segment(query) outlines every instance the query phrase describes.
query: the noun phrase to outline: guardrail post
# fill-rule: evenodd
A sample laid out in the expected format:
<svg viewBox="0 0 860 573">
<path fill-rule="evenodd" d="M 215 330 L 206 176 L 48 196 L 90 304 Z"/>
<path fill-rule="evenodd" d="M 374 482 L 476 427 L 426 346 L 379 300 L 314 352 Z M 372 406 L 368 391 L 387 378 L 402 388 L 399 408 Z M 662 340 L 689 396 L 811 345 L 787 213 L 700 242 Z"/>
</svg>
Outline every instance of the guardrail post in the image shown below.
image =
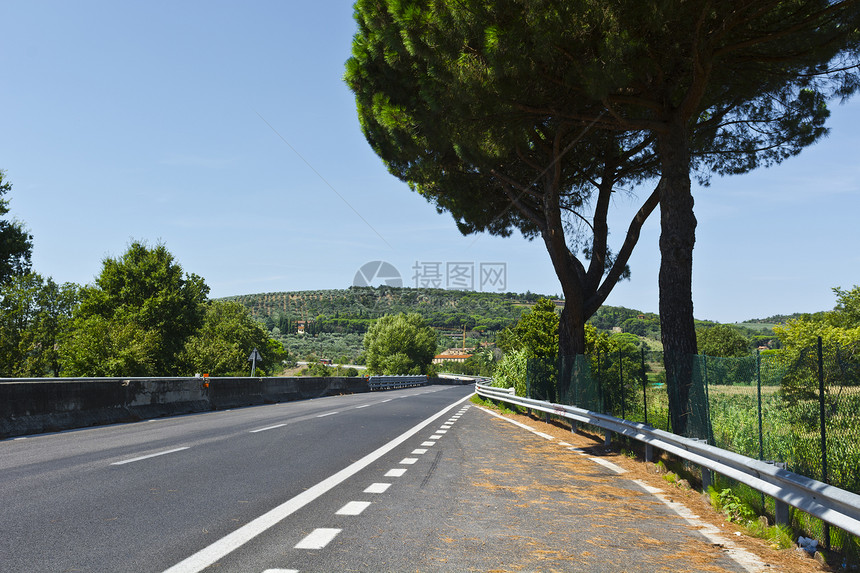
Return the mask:
<svg viewBox="0 0 860 573">
<path fill-rule="evenodd" d="M 775 523 L 783 525 L 789 525 L 789 505 L 782 501 L 774 498 L 775 506 Z M 780 462 L 768 460 L 764 462 L 782 469 L 787 469 L 787 464 L 784 462 Z"/>
<path fill-rule="evenodd" d="M 699 466 L 700 468 L 702 483 L 702 491 L 707 493 L 708 489 L 713 485 L 713 477 L 710 469 L 704 466 Z M 691 438 L 691 442 L 692 441 L 698 442 L 703 444 L 707 444 L 707 440 L 695 438 Z"/>
<path fill-rule="evenodd" d="M 571 433 L 576 433 L 578 428 L 578 425 L 576 420 L 571 420 Z"/>
<path fill-rule="evenodd" d="M 701 468 L 702 482 L 702 491 L 706 494 L 713 484 L 713 477 L 710 469 L 702 466 Z"/>
<path fill-rule="evenodd" d="M 645 443 L 645 461 L 648 462 L 653 462 L 653 453 L 654 449 L 652 444 Z"/>
<path fill-rule="evenodd" d="M 607 429 L 604 433 L 605 440 L 604 443 L 605 447 L 611 447 L 611 441 L 613 433 L 613 432 Z"/>
<path fill-rule="evenodd" d="M 779 500 L 775 500 L 775 518 L 776 524 L 783 525 L 789 525 L 789 504 Z"/>
</svg>

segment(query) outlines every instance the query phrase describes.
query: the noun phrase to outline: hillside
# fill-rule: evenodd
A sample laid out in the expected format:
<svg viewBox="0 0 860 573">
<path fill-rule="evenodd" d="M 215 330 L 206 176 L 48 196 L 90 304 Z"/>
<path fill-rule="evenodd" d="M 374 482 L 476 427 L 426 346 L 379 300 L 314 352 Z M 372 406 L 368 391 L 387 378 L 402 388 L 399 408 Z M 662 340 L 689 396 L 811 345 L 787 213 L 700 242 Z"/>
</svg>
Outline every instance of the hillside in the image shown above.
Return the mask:
<svg viewBox="0 0 860 573">
<path fill-rule="evenodd" d="M 517 321 L 523 310 L 540 298 L 537 294 L 493 293 L 430 289 L 382 287 L 352 287 L 347 289 L 267 293 L 227 297 L 246 306 L 255 318 L 265 323 L 270 330 L 278 328 L 281 333 L 293 333 L 298 331 L 299 322 L 304 321 L 313 333 L 326 332 L 364 332 L 372 321 L 386 314 L 405 312 L 417 312 L 434 328 L 458 330 L 464 328 L 482 332 L 499 330 Z"/>
<path fill-rule="evenodd" d="M 266 326 L 273 338 L 279 339 L 293 355 L 301 359 L 312 353 L 319 358 L 330 358 L 350 362 L 358 361 L 362 350 L 362 337 L 371 323 L 380 316 L 402 312 L 416 312 L 441 333 L 440 347 L 460 346 L 465 328 L 468 337 L 467 344 L 473 346 L 480 342 L 492 341 L 499 330 L 516 323 L 523 311 L 540 298 L 538 294 L 494 293 L 431 289 L 398 288 L 382 286 L 377 288 L 369 287 L 352 287 L 348 289 L 263 293 L 228 297 L 222 300 L 233 300 L 247 307 L 254 317 Z"/>
<path fill-rule="evenodd" d="M 516 323 L 522 313 L 542 296 L 537 294 L 495 293 L 432 289 L 397 288 L 382 286 L 326 290 L 262 293 L 223 298 L 243 304 L 296 358 L 302 359 L 309 355 L 346 362 L 360 361 L 363 334 L 374 320 L 386 314 L 405 312 L 417 312 L 432 326 L 440 332 L 440 349 L 463 344 L 463 334 L 465 329 L 467 346 L 493 341 L 497 332 Z M 660 327 L 658 315 L 621 307 L 603 306 L 589 321 L 600 330 L 619 330 L 636 335 L 649 348 L 660 349 Z M 770 317 L 732 326 L 738 329 L 756 345 L 769 343 L 773 338 L 772 327 L 778 317 Z M 697 321 L 697 326 L 706 327 L 717 323 L 710 321 Z"/>
</svg>

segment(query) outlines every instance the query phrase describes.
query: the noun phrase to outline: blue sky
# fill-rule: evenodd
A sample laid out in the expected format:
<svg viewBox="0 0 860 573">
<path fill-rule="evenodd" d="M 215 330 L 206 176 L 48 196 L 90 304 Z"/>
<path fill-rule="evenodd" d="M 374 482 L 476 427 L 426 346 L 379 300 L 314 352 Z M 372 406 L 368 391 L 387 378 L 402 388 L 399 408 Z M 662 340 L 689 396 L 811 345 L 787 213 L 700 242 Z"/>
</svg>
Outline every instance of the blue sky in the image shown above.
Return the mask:
<svg viewBox="0 0 860 573">
<path fill-rule="evenodd" d="M 349 0 L 222 2 L 33 2 L 5 3 L 0 10 L 0 115 L 0 167 L 12 183 L 11 215 L 24 222 L 34 235 L 33 269 L 60 282 L 91 283 L 106 256 L 120 256 L 132 240 L 164 243 L 185 269 L 204 277 L 214 297 L 263 292 L 349 287 L 362 264 L 377 260 L 390 262 L 412 286 L 415 263 L 465 263 L 505 263 L 507 291 L 554 294 L 562 292 L 542 244 L 513 237 L 461 236 L 452 221 L 389 174 L 359 132 L 353 97 L 341 79 L 355 29 Z M 696 318 L 732 322 L 775 314 L 832 309 L 832 287 L 858 284 L 860 232 L 860 101 L 833 106 L 830 137 L 780 166 L 739 177 L 715 179 L 710 187 L 694 190 L 698 222 L 693 288 Z M 658 213 L 647 224 L 631 263 L 632 279 L 618 285 L 606 304 L 657 312 Z M 615 206 L 619 222 L 636 207 L 634 199 L 619 198 Z M 614 236 L 621 238 L 625 229 L 617 222 Z"/>
</svg>

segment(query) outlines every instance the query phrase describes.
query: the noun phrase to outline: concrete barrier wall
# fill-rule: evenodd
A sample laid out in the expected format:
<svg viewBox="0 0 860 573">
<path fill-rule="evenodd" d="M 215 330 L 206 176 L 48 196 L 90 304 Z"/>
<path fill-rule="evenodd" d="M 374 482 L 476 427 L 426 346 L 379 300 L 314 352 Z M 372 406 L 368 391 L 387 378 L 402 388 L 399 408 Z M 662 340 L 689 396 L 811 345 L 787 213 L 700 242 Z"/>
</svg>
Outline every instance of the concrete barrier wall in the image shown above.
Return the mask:
<svg viewBox="0 0 860 573">
<path fill-rule="evenodd" d="M 293 377 L 267 378 L 167 378 L 33 379 L 0 379 L 0 439 L 16 436 L 183 414 L 315 398 L 333 395 L 369 392 L 368 381 L 363 377 Z M 470 380 L 431 378 L 429 384 L 472 384 Z"/>
<path fill-rule="evenodd" d="M 104 378 L 100 379 L 8 379 L 0 382 L 0 439 L 9 437 L 113 423 L 128 422 L 158 417 L 343 394 L 369 391 L 366 378 L 192 378 L 132 379 Z"/>
</svg>

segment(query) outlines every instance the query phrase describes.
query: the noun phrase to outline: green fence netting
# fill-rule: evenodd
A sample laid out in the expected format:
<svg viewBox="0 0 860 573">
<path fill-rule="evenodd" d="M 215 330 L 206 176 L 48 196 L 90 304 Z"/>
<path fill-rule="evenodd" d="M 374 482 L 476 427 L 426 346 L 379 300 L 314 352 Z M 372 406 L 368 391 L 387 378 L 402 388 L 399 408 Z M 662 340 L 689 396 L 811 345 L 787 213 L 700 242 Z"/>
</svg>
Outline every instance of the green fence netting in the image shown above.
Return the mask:
<svg viewBox="0 0 860 573">
<path fill-rule="evenodd" d="M 739 358 L 717 358 L 700 355 L 690 356 L 688 392 L 680 392 L 681 381 L 666 381 L 662 353 L 639 350 L 576 356 L 550 360 L 531 359 L 527 362 L 525 387 L 529 398 L 577 406 L 672 431 L 669 415 L 669 393 L 673 391 L 680 404 L 685 423 L 684 436 L 706 440 L 712 445 L 757 459 L 779 463 L 793 471 L 860 494 L 860 353 L 856 347 L 825 347 L 820 352 L 814 347 L 798 353 L 770 352 Z"/>
</svg>

